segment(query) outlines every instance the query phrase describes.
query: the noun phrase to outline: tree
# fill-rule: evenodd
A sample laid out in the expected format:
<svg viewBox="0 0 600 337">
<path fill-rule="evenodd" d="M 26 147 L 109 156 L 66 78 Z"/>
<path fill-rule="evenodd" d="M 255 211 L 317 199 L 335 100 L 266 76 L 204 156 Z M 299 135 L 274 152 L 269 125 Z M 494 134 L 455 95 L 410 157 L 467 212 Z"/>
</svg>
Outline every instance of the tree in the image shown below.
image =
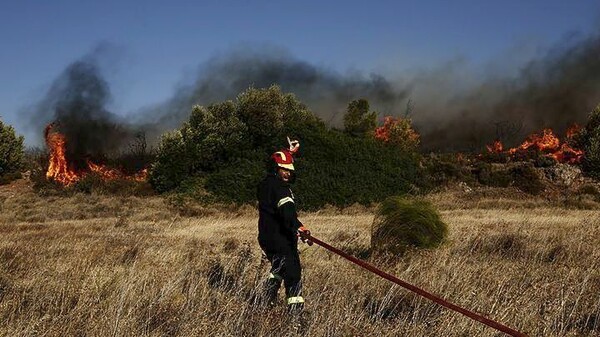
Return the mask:
<svg viewBox="0 0 600 337">
<path fill-rule="evenodd" d="M 287 137 L 300 137 L 311 128 L 324 127 L 321 121 L 304 106 L 293 94 L 284 94 L 277 85 L 262 89 L 250 88 L 239 95 L 235 101 L 230 100 L 204 107 L 198 105 L 193 107 L 190 119 L 178 131 L 164 136 L 159 147 L 156 160 L 150 173 L 150 181 L 160 193 L 176 188 L 186 179 L 196 176 L 205 176 L 230 167 L 234 167 L 244 160 L 256 161 L 274 150 Z"/>
<path fill-rule="evenodd" d="M 356 203 L 368 205 L 382 200 L 389 195 L 404 194 L 415 189 L 416 184 L 421 181 L 418 152 L 403 152 L 399 146 L 389 146 L 371 137 L 356 137 L 342 131 L 329 128 L 291 93 L 282 93 L 278 86 L 260 89 L 250 88 L 239 95 L 235 100 L 223 102 L 206 107 L 195 106 L 189 119 L 179 130 L 165 135 L 158 149 L 157 158 L 150 171 L 150 181 L 157 191 L 164 192 L 172 190 L 208 201 L 244 203 L 254 202 L 257 184 L 271 166 L 266 164 L 274 151 L 287 146 L 286 136 L 300 140 L 302 145 L 295 157 L 298 178 L 294 189 L 298 196 L 298 203 L 303 210 L 316 209 L 325 205 L 347 206 Z M 362 130 L 373 130 L 375 113 L 368 113 L 368 103 L 364 100 L 351 104 L 352 109 L 371 120 L 370 125 Z"/>
<path fill-rule="evenodd" d="M 369 112 L 369 102 L 365 99 L 358 99 L 349 103 L 346 113 L 344 116 L 344 129 L 346 133 L 356 137 L 363 137 L 368 135 L 372 135 L 376 127 L 377 113 L 375 112 Z"/>
<path fill-rule="evenodd" d="M 24 140 L 23 136 L 17 136 L 13 127 L 5 124 L 0 120 L 0 177 L 11 174 L 19 173 L 23 166 L 24 152 Z"/>
</svg>

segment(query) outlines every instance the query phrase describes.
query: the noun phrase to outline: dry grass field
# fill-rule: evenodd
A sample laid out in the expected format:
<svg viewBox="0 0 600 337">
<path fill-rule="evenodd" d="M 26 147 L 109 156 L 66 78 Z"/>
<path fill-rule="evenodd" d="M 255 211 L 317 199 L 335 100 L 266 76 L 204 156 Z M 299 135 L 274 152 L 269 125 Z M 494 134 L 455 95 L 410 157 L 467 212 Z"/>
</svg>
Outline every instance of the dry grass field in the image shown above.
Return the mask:
<svg viewBox="0 0 600 337">
<path fill-rule="evenodd" d="M 316 246 L 301 246 L 307 309 L 302 318 L 290 319 L 284 312 L 284 304 L 270 311 L 256 305 L 256 294 L 269 270 L 256 243 L 256 213 L 252 208 L 234 209 L 173 208 L 160 197 L 141 198 L 89 195 L 39 197 L 22 181 L 0 189 L 0 336 L 420 336 L 501 336 L 498 332 L 405 291 Z M 508 198 L 489 193 L 467 195 L 456 192 L 445 192 L 428 197 L 438 206 L 450 230 L 449 241 L 436 250 L 410 252 L 403 257 L 368 256 L 369 236 L 373 215 L 368 209 L 358 207 L 342 211 L 326 210 L 301 215 L 316 237 L 359 256 L 406 281 L 426 289 L 466 308 L 477 311 L 533 336 L 600 336 L 600 211 L 558 208 L 542 200 L 525 199 L 517 195 Z"/>
</svg>

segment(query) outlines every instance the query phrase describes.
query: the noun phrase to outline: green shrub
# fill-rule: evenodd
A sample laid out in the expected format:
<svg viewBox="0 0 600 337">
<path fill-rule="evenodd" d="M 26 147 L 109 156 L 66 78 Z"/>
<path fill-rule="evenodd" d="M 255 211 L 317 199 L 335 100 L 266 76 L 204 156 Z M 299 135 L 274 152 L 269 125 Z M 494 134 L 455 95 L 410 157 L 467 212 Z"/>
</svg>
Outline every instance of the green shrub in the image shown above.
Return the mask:
<svg viewBox="0 0 600 337">
<path fill-rule="evenodd" d="M 23 167 L 24 153 L 24 140 L 23 136 L 17 136 L 13 127 L 5 124 L 0 120 L 0 177 L 4 176 L 3 180 L 7 182 L 11 179 L 17 177 L 16 173 L 20 172 Z"/>
<path fill-rule="evenodd" d="M 284 127 L 284 96 L 278 87 L 273 87 L 263 90 L 248 90 L 238 96 L 237 102 L 237 107 L 232 106 L 232 110 L 237 108 L 237 114 L 247 129 L 250 137 L 249 141 L 253 144 L 263 144 L 266 142 L 271 142 L 280 134 Z"/>
<path fill-rule="evenodd" d="M 234 202 L 239 204 L 251 202 L 256 200 L 256 189 L 259 182 L 265 174 L 265 166 L 260 161 L 240 160 L 226 167 L 207 175 L 205 187 L 214 194 L 219 201 Z"/>
<path fill-rule="evenodd" d="M 19 172 L 14 172 L 10 173 L 6 173 L 6 174 L 0 176 L 0 185 L 3 185 L 8 184 L 13 181 L 18 179 L 22 178 L 22 174 Z"/>
<path fill-rule="evenodd" d="M 152 165 L 150 171 L 149 180 L 153 187 L 159 192 L 165 192 L 173 189 L 180 185 L 183 180 L 187 177 L 192 169 L 192 161 L 190 158 L 190 152 L 181 132 L 177 131 L 163 135 L 158 149 L 156 161 Z"/>
<path fill-rule="evenodd" d="M 537 171 L 533 166 L 528 164 L 529 165 L 522 165 L 514 167 L 510 170 L 512 176 L 513 182 L 515 187 L 526 193 L 534 195 L 538 195 L 545 190 L 545 186 L 542 180 Z"/>
<path fill-rule="evenodd" d="M 346 113 L 344 116 L 344 131 L 353 136 L 363 136 L 373 135 L 377 122 L 377 111 L 369 112 L 370 108 L 367 99 L 358 99 L 360 100 L 355 100 L 349 103 Z"/>
<path fill-rule="evenodd" d="M 580 187 L 577 192 L 578 194 L 585 195 L 600 196 L 600 192 L 598 188 L 596 186 L 588 184 L 585 184 Z"/>
<path fill-rule="evenodd" d="M 583 149 L 585 154 L 582 163 L 583 170 L 589 175 L 600 180 L 600 104 L 590 113 L 587 123 L 578 138 L 578 145 Z"/>
<path fill-rule="evenodd" d="M 309 128 L 324 127 L 323 123 L 311 113 L 292 94 L 283 94 L 277 85 L 266 89 L 257 89 L 251 88 L 239 95 L 236 101 L 228 101 L 204 107 L 194 105 L 189 121 L 178 131 L 164 135 L 157 152 L 157 158 L 150 173 L 150 181 L 157 191 L 163 192 L 175 189 L 188 177 L 204 173 L 209 173 L 231 166 L 230 161 L 235 161 L 241 158 L 256 161 L 263 159 L 264 154 L 274 150 L 287 135 L 299 137 Z"/>
<path fill-rule="evenodd" d="M 353 137 L 341 132 L 333 130 L 322 130 L 305 138 L 303 146 L 305 151 L 296 164 L 298 177 L 294 190 L 301 206 L 305 209 L 316 209 L 327 204 L 338 206 L 349 206 L 356 203 L 367 205 L 384 200 L 387 196 L 410 193 L 417 190 L 422 173 L 419 168 L 420 157 L 414 152 L 404 152 L 396 147 L 388 146 L 372 139 Z"/>
<path fill-rule="evenodd" d="M 370 137 L 353 137 L 346 133 L 329 128 L 292 95 L 282 93 L 278 87 L 274 86 L 266 89 L 249 89 L 238 96 L 237 100 L 204 107 L 194 107 L 189 121 L 179 130 L 164 136 L 157 153 L 157 159 L 150 172 L 150 181 L 157 191 L 162 192 L 173 190 L 197 196 L 201 199 L 240 203 L 255 202 L 256 186 L 266 173 L 266 163 L 273 152 L 287 145 L 286 136 L 301 140 L 301 148 L 296 157 L 297 183 L 293 188 L 302 209 L 314 209 L 326 205 L 347 206 L 355 203 L 368 204 L 383 200 L 386 196 L 402 194 L 414 190 L 421 174 L 419 170 L 419 155 L 415 152 L 387 145 Z M 210 193 L 214 198 L 207 197 L 204 192 Z M 203 185 L 194 188 L 194 183 Z"/>
<path fill-rule="evenodd" d="M 508 187 L 511 183 L 513 179 L 510 171 L 503 169 L 495 169 L 491 164 L 483 162 L 479 162 L 476 166 L 475 172 L 477 176 L 478 181 L 483 185 L 497 187 Z"/>
<path fill-rule="evenodd" d="M 371 244 L 373 251 L 397 254 L 402 253 L 407 249 L 412 247 L 417 248 L 431 248 L 439 246 L 447 236 L 448 230 L 447 226 L 441 219 L 439 214 L 432 204 L 424 200 L 413 200 L 400 197 L 390 197 L 383 202 L 378 209 L 373 224 L 372 231 Z"/>
<path fill-rule="evenodd" d="M 423 183 L 428 190 L 454 181 L 475 182 L 473 176 L 464 163 L 459 160 L 455 154 L 438 154 L 432 153 L 423 161 L 424 169 L 424 181 Z"/>
</svg>

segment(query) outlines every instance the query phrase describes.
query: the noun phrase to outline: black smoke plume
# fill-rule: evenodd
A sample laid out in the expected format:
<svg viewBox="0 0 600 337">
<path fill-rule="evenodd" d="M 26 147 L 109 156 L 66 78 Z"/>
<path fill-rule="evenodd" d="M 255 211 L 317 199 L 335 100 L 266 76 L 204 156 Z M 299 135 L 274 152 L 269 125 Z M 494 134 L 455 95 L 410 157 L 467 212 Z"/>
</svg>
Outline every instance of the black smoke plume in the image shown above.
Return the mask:
<svg viewBox="0 0 600 337">
<path fill-rule="evenodd" d="M 451 150 L 480 150 L 486 142 L 499 139 L 513 146 L 522 140 L 525 135 L 546 128 L 551 128 L 561 134 L 574 123 L 585 124 L 588 113 L 600 102 L 600 35 L 595 35 L 584 38 L 573 36 L 565 39 L 541 56 L 525 64 L 516 77 L 494 77 L 484 78 L 468 89 L 457 93 L 451 91 L 441 103 L 431 89 L 426 91 L 429 100 L 424 96 L 416 98 L 417 103 L 423 102 L 415 115 L 415 120 L 422 134 L 425 147 L 430 149 Z M 427 86 L 427 82 L 417 78 L 412 85 L 416 88 Z"/>
<path fill-rule="evenodd" d="M 39 131 L 43 130 L 46 124 L 52 123 L 52 130 L 62 133 L 66 139 L 66 156 L 75 170 L 85 170 L 87 160 L 103 161 L 110 153 L 116 153 L 133 135 L 131 128 L 104 107 L 110 102 L 111 96 L 108 84 L 102 76 L 98 65 L 93 57 L 87 56 L 69 65 L 53 83 L 43 99 L 35 107 L 33 113 L 34 124 Z"/>
</svg>

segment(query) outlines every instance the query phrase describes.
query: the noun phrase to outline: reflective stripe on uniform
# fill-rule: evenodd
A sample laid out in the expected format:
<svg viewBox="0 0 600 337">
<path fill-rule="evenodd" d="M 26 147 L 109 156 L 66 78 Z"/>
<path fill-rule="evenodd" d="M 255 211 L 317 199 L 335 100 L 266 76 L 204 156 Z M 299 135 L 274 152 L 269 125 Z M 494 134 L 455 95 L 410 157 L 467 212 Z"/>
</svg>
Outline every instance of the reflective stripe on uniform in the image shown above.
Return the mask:
<svg viewBox="0 0 600 337">
<path fill-rule="evenodd" d="M 278 208 L 282 206 L 284 204 L 288 202 L 290 202 L 294 203 L 294 200 L 290 197 L 285 197 L 280 200 L 279 201 L 277 205 Z"/>
<path fill-rule="evenodd" d="M 269 279 L 273 279 L 282 280 L 282 277 L 276 274 L 270 273 L 269 275 Z"/>
<path fill-rule="evenodd" d="M 288 305 L 295 304 L 304 303 L 304 300 L 302 296 L 297 296 L 295 297 L 290 297 L 287 299 L 287 303 Z"/>
</svg>

